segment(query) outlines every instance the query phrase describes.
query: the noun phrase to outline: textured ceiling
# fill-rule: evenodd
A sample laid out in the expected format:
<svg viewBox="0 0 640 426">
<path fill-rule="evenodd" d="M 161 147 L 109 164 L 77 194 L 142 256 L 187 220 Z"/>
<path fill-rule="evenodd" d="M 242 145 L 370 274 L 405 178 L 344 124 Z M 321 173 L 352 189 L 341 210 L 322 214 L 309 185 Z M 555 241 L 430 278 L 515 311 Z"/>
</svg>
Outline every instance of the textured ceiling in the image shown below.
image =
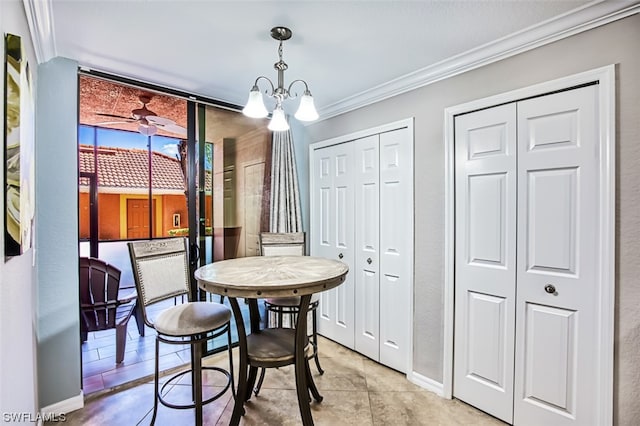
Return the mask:
<svg viewBox="0 0 640 426">
<path fill-rule="evenodd" d="M 139 122 L 132 122 L 114 117 L 102 116 L 97 114 L 109 114 L 124 117 L 132 117 L 132 110 L 143 107 L 139 96 L 149 96 L 151 99 L 147 106 L 155 115 L 171 119 L 179 125 L 186 128 L 186 101 L 178 98 L 165 96 L 151 92 L 81 75 L 80 80 L 80 124 L 97 125 L 101 127 L 137 131 Z M 158 134 L 172 136 L 176 135 L 159 131 Z"/>
<path fill-rule="evenodd" d="M 277 60 L 277 44 L 269 35 L 270 29 L 280 24 L 293 29 L 293 38 L 284 44 L 284 60 L 290 65 L 285 74 L 285 84 L 301 77 L 308 82 L 319 110 L 342 101 L 367 90 L 435 64 L 585 5 L 584 0 L 409 1 L 212 1 L 190 0 L 177 1 L 49 0 L 56 55 L 78 60 L 80 65 L 240 105 L 246 101 L 247 93 L 257 76 L 265 75 L 275 81 L 277 75 L 272 66 Z M 118 102 L 99 106 L 123 113 L 140 105 L 132 94 L 126 101 L 124 95 Z"/>
</svg>

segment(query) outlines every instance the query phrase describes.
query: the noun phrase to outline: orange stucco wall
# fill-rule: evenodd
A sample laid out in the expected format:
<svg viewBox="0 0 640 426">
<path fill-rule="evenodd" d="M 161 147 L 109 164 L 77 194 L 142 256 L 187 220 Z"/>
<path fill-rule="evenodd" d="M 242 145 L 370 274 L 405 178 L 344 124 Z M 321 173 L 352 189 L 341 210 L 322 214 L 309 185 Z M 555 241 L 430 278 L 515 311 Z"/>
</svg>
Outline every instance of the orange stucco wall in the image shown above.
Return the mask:
<svg viewBox="0 0 640 426">
<path fill-rule="evenodd" d="M 121 194 L 110 194 L 100 193 L 98 196 L 98 202 L 99 240 L 120 240 L 121 221 L 126 221 L 126 206 L 122 210 L 120 205 L 121 199 Z M 188 228 L 188 221 L 187 208 L 185 196 L 181 195 L 163 195 L 161 204 L 162 208 L 162 236 L 169 236 L 169 230 L 180 228 Z M 90 230 L 89 227 L 89 193 L 79 193 L 79 233 L 80 239 L 88 239 Z M 174 227 L 174 214 L 180 214 L 180 226 Z M 125 212 L 124 216 L 120 215 L 123 210 Z"/>
<path fill-rule="evenodd" d="M 120 218 L 120 194 L 102 194 L 98 193 L 98 209 L 99 239 L 102 240 L 116 240 L 120 239 L 120 220 L 126 220 L 126 218 Z"/>
<path fill-rule="evenodd" d="M 185 196 L 181 195 L 164 195 L 162 205 L 163 210 L 162 215 L 162 230 L 163 236 L 169 236 L 168 231 L 173 229 L 182 228 L 189 228 L 187 209 L 187 201 Z M 179 226 L 174 226 L 174 214 L 180 214 L 180 222 Z"/>
</svg>

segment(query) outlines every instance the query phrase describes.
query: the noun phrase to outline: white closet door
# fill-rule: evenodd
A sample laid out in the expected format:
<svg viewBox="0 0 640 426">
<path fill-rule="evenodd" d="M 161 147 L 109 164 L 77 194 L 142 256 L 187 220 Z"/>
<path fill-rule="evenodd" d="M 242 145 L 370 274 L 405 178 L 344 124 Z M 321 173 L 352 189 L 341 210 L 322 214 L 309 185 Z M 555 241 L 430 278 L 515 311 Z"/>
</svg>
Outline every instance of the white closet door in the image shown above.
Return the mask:
<svg viewBox="0 0 640 426">
<path fill-rule="evenodd" d="M 380 222 L 379 217 L 379 200 L 380 196 L 379 175 L 379 135 L 375 135 L 353 141 L 355 148 L 355 225 L 356 229 L 355 238 L 355 267 L 352 273 L 355 279 L 355 350 L 374 360 L 379 361 L 380 339 L 380 316 L 379 237 Z"/>
<path fill-rule="evenodd" d="M 311 213 L 312 234 L 317 237 L 312 240 L 311 255 L 343 260 L 353 271 L 354 261 L 354 216 L 353 167 L 354 161 L 353 144 L 346 143 L 316 150 L 312 158 L 313 190 L 312 188 L 313 206 Z M 354 275 L 351 271 L 343 284 L 329 291 L 320 293 L 320 313 L 318 321 L 319 333 L 350 348 L 354 348 Z"/>
<path fill-rule="evenodd" d="M 455 287 L 454 396 L 507 422 L 511 423 L 513 410 L 514 335 L 515 320 L 516 232 L 516 104 L 509 104 L 457 117 L 455 121 L 455 173 L 456 210 Z"/>
<path fill-rule="evenodd" d="M 597 402 L 594 396 L 598 384 L 594 373 L 598 364 L 596 357 L 597 282 L 598 212 L 598 116 L 596 108 L 597 86 L 590 86 L 578 89 L 524 101 L 518 103 L 519 170 L 518 175 L 518 240 L 517 291 L 515 423 L 519 425 L 594 425 Z"/>
<path fill-rule="evenodd" d="M 380 134 L 379 162 L 380 172 L 380 248 L 379 252 L 380 298 L 380 363 L 402 372 L 407 372 L 412 349 L 411 322 L 413 318 L 412 294 L 413 288 L 413 279 L 411 275 L 413 258 L 413 180 L 412 135 L 408 127 Z M 372 257 L 372 264 L 379 259 Z"/>
</svg>

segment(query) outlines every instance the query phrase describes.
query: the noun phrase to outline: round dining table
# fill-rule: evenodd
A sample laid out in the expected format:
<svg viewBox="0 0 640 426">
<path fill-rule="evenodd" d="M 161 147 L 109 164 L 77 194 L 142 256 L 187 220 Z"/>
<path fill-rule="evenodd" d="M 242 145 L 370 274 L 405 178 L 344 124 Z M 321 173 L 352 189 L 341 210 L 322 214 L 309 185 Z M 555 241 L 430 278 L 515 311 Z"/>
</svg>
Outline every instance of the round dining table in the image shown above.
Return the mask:
<svg viewBox="0 0 640 426">
<path fill-rule="evenodd" d="M 238 334 L 238 339 L 240 366 L 238 374 L 238 387 L 235 397 L 235 404 L 230 424 L 237 425 L 244 412 L 244 403 L 249 400 L 256 379 L 258 368 L 249 364 L 249 351 L 261 352 L 274 359 L 283 355 L 293 355 L 298 403 L 303 425 L 314 425 L 311 413 L 309 391 L 319 403 L 323 399 L 314 384 L 307 362 L 306 348 L 308 343 L 307 328 L 307 314 L 311 297 L 315 293 L 332 289 L 343 283 L 348 272 L 348 266 L 340 261 L 314 256 L 253 256 L 219 261 L 198 268 L 195 272 L 195 278 L 200 288 L 208 292 L 228 297 L 234 316 Z M 290 329 L 260 329 L 260 322 L 257 298 L 300 297 L 299 312 L 293 333 Z M 249 304 L 251 334 L 246 333 L 242 313 L 238 304 L 237 298 L 245 298 Z M 269 354 L 275 346 L 280 350 L 287 348 L 292 354 Z M 279 340 L 283 340 L 278 345 L 274 345 Z"/>
</svg>

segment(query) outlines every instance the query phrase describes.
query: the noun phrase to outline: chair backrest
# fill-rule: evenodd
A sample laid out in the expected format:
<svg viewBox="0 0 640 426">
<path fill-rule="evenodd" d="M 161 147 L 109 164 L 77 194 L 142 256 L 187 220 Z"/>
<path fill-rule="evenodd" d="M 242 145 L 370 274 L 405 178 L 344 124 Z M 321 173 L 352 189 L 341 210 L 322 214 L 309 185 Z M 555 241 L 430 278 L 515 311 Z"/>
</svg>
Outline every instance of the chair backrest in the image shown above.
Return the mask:
<svg viewBox="0 0 640 426">
<path fill-rule="evenodd" d="M 84 321 L 81 325 L 84 331 L 96 331 L 103 330 L 115 327 L 116 315 L 116 311 L 119 304 L 118 299 L 121 271 L 117 268 L 97 258 L 81 257 L 79 269 L 80 275 L 80 302 L 81 314 Z"/>
<path fill-rule="evenodd" d="M 276 255 L 293 256 L 305 256 L 306 236 L 305 232 L 285 233 L 276 233 L 264 232 L 260 234 L 260 248 L 262 256 L 272 256 Z"/>
<path fill-rule="evenodd" d="M 189 295 L 190 285 L 190 277 L 187 238 L 171 238 L 146 241 L 129 242 L 128 245 L 134 278 L 140 303 L 143 308 L 144 318 L 146 324 L 153 327 L 153 323 L 147 314 L 146 307 L 151 304 L 174 297 L 184 295 Z"/>
</svg>

